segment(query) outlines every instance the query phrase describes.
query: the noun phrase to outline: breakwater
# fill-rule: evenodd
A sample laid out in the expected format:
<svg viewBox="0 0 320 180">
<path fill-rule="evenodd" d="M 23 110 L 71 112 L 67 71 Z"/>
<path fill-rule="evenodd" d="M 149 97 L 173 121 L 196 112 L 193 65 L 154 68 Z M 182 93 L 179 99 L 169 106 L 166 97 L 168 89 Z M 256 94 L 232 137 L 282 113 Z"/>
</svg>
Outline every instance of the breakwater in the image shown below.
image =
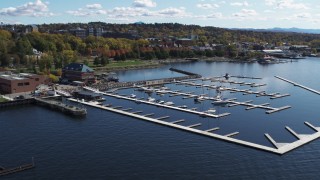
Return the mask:
<svg viewBox="0 0 320 180">
<path fill-rule="evenodd" d="M 194 73 L 182 70 L 174 68 L 170 68 L 169 70 L 183 74 L 191 76 L 197 76 L 195 75 L 199 76 L 201 75 Z"/>
<path fill-rule="evenodd" d="M 145 80 L 130 82 L 121 82 L 113 83 L 115 82 L 109 83 L 102 83 L 97 85 L 93 85 L 92 87 L 100 90 L 101 91 L 105 91 L 111 89 L 117 88 L 121 88 L 132 87 L 136 85 L 146 85 L 146 82 L 149 81 L 156 81 L 163 80 L 161 81 L 165 84 L 183 80 L 201 78 L 202 76 L 200 75 L 188 75 L 190 76 L 175 77 L 171 78 L 155 79 L 149 80 Z"/>
<path fill-rule="evenodd" d="M 50 108 L 53 109 L 55 109 L 65 113 L 77 116 L 83 116 L 87 114 L 87 113 L 86 109 L 77 107 L 75 106 L 64 104 L 64 103 L 53 100 L 45 99 L 35 98 L 36 103 Z"/>
<path fill-rule="evenodd" d="M 8 101 L 0 103 L 0 108 L 11 107 L 21 105 L 34 104 L 35 102 L 34 98 L 29 98 L 31 99 L 16 100 L 12 101 Z"/>
</svg>

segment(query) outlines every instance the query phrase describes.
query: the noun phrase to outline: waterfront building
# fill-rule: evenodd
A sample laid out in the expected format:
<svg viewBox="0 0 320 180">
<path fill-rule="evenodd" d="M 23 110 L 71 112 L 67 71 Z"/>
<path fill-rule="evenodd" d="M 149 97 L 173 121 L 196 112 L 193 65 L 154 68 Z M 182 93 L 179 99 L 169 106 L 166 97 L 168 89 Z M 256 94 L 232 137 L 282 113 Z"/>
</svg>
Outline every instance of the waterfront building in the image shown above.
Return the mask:
<svg viewBox="0 0 320 180">
<path fill-rule="evenodd" d="M 49 82 L 48 78 L 46 76 L 27 73 L 12 74 L 11 72 L 2 72 L 4 73 L 0 73 L 0 92 L 4 94 L 8 94 L 26 92 L 35 91 L 37 86 L 41 84 L 48 84 Z"/>
<path fill-rule="evenodd" d="M 70 82 L 75 81 L 87 82 L 90 83 L 95 82 L 94 72 L 93 69 L 92 69 L 84 64 L 80 63 L 71 63 L 63 68 L 62 71 L 62 79 L 66 80 Z"/>
</svg>

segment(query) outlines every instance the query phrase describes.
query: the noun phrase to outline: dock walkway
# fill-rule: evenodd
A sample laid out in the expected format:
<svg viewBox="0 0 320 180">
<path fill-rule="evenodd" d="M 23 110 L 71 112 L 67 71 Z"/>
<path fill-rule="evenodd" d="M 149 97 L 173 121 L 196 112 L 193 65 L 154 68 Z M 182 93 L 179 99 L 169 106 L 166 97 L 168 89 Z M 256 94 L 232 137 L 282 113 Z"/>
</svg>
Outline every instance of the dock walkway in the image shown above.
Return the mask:
<svg viewBox="0 0 320 180">
<path fill-rule="evenodd" d="M 229 115 L 230 115 L 230 113 L 214 114 L 206 113 L 190 109 L 182 108 L 168 105 L 156 103 L 157 102 L 151 102 L 143 100 L 140 100 L 128 97 L 118 95 L 107 93 L 100 93 L 107 96 L 114 97 L 119 99 L 123 99 L 136 102 L 137 103 L 142 103 L 152 105 L 154 106 L 166 108 L 180 111 L 190 113 L 199 115 L 208 117 L 217 118 L 223 117 Z"/>
<path fill-rule="evenodd" d="M 201 123 L 190 125 L 185 126 L 177 124 L 178 122 L 182 122 L 183 120 L 176 121 L 170 122 L 163 121 L 142 115 L 132 113 L 118 109 L 107 107 L 100 105 L 95 102 L 80 102 L 75 99 L 69 98 L 70 101 L 77 102 L 93 107 L 124 115 L 150 122 L 189 132 L 221 140 L 228 142 L 245 146 L 281 155 L 293 150 L 310 142 L 320 137 L 320 127 L 316 127 L 306 121 L 305 124 L 317 132 L 310 134 L 303 134 L 293 133 L 297 136 L 300 138 L 295 141 L 291 143 L 280 143 L 275 141 L 269 134 L 265 133 L 265 137 L 276 147 L 270 147 L 246 141 L 233 138 L 232 137 L 240 132 L 235 132 L 225 135 L 221 135 L 212 133 L 212 131 L 218 130 L 218 128 L 214 128 L 206 130 L 195 129 L 196 126 L 201 126 Z M 290 129 L 290 131 L 292 134 L 294 131 Z"/>
<path fill-rule="evenodd" d="M 294 85 L 295 86 L 297 86 L 309 91 L 317 94 L 320 95 L 320 91 L 315 90 L 311 88 L 305 86 L 289 80 L 281 77 L 279 76 L 274 76 L 277 78 L 284 81 Z"/>
<path fill-rule="evenodd" d="M 234 98 L 225 100 L 228 104 L 229 102 L 229 107 L 237 106 L 238 105 L 247 106 L 246 110 L 249 110 L 257 108 L 265 109 L 267 110 L 266 113 L 269 114 L 281 111 L 287 109 L 292 107 L 290 106 L 285 106 L 277 108 L 271 107 L 269 105 L 268 107 L 269 103 L 265 103 L 259 105 L 248 103 L 253 101 L 239 102 L 235 101 L 236 99 L 237 98 Z M 191 94 L 189 93 L 185 93 L 180 91 L 162 90 L 156 90 L 157 93 L 165 94 L 167 93 L 171 94 L 175 96 L 180 95 L 185 97 L 182 98 L 194 98 L 200 96 L 198 95 Z M 214 97 L 210 97 L 205 95 L 202 95 L 202 99 L 205 100 L 214 100 L 212 101 L 218 100 L 218 99 Z M 278 98 L 282 96 L 288 96 L 286 95 L 278 95 L 278 93 L 273 93 L 275 94 L 266 94 L 266 96 L 271 96 L 274 98 Z M 235 90 L 238 91 L 250 93 L 255 93 L 253 92 L 248 92 L 248 90 L 237 90 L 239 89 Z"/>
<path fill-rule="evenodd" d="M 223 117 L 231 114 L 229 113 L 215 114 L 200 112 L 193 109 L 189 109 L 162 104 L 156 102 L 152 102 L 140 99 L 133 98 L 109 93 L 101 92 L 96 89 L 94 89 L 90 87 L 84 87 L 84 89 L 97 93 L 108 96 L 116 98 L 121 99 L 132 101 L 138 103 L 142 103 L 152 105 L 154 106 L 166 108 L 180 111 L 190 113 L 208 117 L 217 118 Z M 174 91 L 169 91 L 170 92 L 178 93 L 180 92 Z M 163 89 L 162 91 L 163 93 L 164 91 Z M 167 92 L 167 91 L 164 92 Z"/>
<path fill-rule="evenodd" d="M 249 101 L 242 102 L 238 102 L 234 101 L 229 103 L 232 103 L 227 106 L 231 107 L 239 105 L 247 106 L 246 110 L 249 110 L 257 108 L 265 109 L 267 110 L 266 113 L 269 114 L 281 111 L 287 109 L 291 108 L 291 106 L 285 106 L 277 108 L 272 107 L 268 106 L 270 104 L 268 103 L 261 104 L 259 105 L 252 104 L 249 102 L 253 102 L 251 100 Z"/>
<path fill-rule="evenodd" d="M 27 170 L 34 168 L 35 168 L 35 164 L 33 159 L 32 158 L 32 163 L 22 165 L 17 167 L 11 168 L 6 168 L 0 169 L 0 176 L 3 176 L 19 172 Z"/>
<path fill-rule="evenodd" d="M 214 85 L 199 84 L 193 83 L 195 82 L 183 81 L 177 81 L 176 84 L 179 85 L 194 86 L 199 87 L 203 87 L 213 89 L 217 89 L 218 87 L 220 91 L 230 91 L 230 93 L 234 93 L 239 92 L 243 93 L 243 95 L 251 94 L 255 94 L 257 96 L 255 97 L 269 96 L 271 100 L 272 99 L 283 98 L 283 97 L 290 96 L 290 94 L 271 93 L 267 93 L 264 91 L 253 91 L 250 89 L 239 89 L 235 88 L 218 86 Z M 246 83 L 244 82 L 232 82 L 235 84 L 240 84 L 249 85 L 252 87 L 264 86 L 265 84 Z M 224 82 L 230 82 L 228 81 L 224 80 L 226 81 Z"/>
</svg>

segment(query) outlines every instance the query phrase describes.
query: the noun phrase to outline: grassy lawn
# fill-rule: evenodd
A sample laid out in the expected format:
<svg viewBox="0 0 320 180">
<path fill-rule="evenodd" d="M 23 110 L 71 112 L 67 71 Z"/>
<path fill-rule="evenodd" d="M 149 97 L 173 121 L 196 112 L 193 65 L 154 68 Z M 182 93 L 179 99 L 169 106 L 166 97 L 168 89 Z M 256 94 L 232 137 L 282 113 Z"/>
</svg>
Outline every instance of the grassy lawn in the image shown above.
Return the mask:
<svg viewBox="0 0 320 180">
<path fill-rule="evenodd" d="M 0 98 L 0 104 L 2 102 L 6 102 L 7 100 L 1 97 Z"/>
<path fill-rule="evenodd" d="M 125 61 L 114 61 L 109 64 L 105 65 L 108 67 L 120 67 L 135 66 L 146 65 L 151 63 L 147 61 L 144 61 L 132 60 L 129 60 Z"/>
<path fill-rule="evenodd" d="M 128 60 L 124 61 L 111 61 L 108 65 L 107 63 L 104 67 L 100 66 L 96 66 L 90 63 L 90 65 L 88 66 L 99 69 L 102 68 L 109 68 L 107 69 L 117 68 L 134 67 L 150 65 L 154 65 L 155 64 L 151 61 L 132 60 Z"/>
</svg>

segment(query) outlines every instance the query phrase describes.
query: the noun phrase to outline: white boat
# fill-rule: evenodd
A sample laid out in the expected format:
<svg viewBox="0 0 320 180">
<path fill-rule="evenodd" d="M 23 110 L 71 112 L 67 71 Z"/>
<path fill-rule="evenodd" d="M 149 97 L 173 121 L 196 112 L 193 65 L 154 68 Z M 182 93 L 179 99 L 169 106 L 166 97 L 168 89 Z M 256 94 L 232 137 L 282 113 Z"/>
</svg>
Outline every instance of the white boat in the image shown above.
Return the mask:
<svg viewBox="0 0 320 180">
<path fill-rule="evenodd" d="M 202 112 L 200 115 L 202 117 L 207 117 L 211 115 L 214 115 L 216 111 L 214 108 L 211 108 L 207 110 Z"/>
<path fill-rule="evenodd" d="M 151 87 L 143 87 L 141 88 L 145 91 L 143 92 L 150 93 L 151 93 L 155 91 L 155 89 Z"/>
<path fill-rule="evenodd" d="M 155 98 L 150 97 L 149 96 L 147 100 L 150 102 L 155 102 Z"/>
<path fill-rule="evenodd" d="M 218 107 L 218 105 L 223 106 L 228 104 L 229 102 L 224 99 L 222 99 L 222 97 L 218 95 L 217 97 L 216 95 L 216 99 L 212 102 L 213 105 L 217 105 Z"/>
<path fill-rule="evenodd" d="M 131 94 L 130 97 L 131 98 L 136 98 L 136 95 L 135 94 Z"/>
<path fill-rule="evenodd" d="M 155 94 L 161 95 L 167 92 L 164 90 L 159 90 L 155 92 L 157 93 Z"/>
<path fill-rule="evenodd" d="M 162 104 L 166 101 L 161 100 L 157 103 Z"/>
<path fill-rule="evenodd" d="M 97 98 L 96 101 L 101 102 L 105 101 L 107 100 L 103 97 L 99 97 L 101 98 Z"/>
<path fill-rule="evenodd" d="M 174 103 L 170 101 L 166 102 L 163 104 L 169 106 L 174 105 Z"/>
<path fill-rule="evenodd" d="M 204 111 L 204 113 L 209 114 L 215 114 L 216 110 L 213 108 L 211 108 L 206 111 Z"/>
<path fill-rule="evenodd" d="M 196 102 L 200 102 L 205 100 L 205 98 L 203 96 L 199 96 L 195 98 L 194 101 Z"/>
<path fill-rule="evenodd" d="M 182 106 L 178 106 L 178 108 L 183 108 L 184 109 L 188 107 L 185 105 L 180 105 Z"/>
<path fill-rule="evenodd" d="M 137 91 L 144 91 L 144 87 L 139 87 L 138 86 Z"/>
<path fill-rule="evenodd" d="M 170 88 L 163 86 L 165 87 L 161 87 L 160 90 L 170 90 Z"/>
</svg>

